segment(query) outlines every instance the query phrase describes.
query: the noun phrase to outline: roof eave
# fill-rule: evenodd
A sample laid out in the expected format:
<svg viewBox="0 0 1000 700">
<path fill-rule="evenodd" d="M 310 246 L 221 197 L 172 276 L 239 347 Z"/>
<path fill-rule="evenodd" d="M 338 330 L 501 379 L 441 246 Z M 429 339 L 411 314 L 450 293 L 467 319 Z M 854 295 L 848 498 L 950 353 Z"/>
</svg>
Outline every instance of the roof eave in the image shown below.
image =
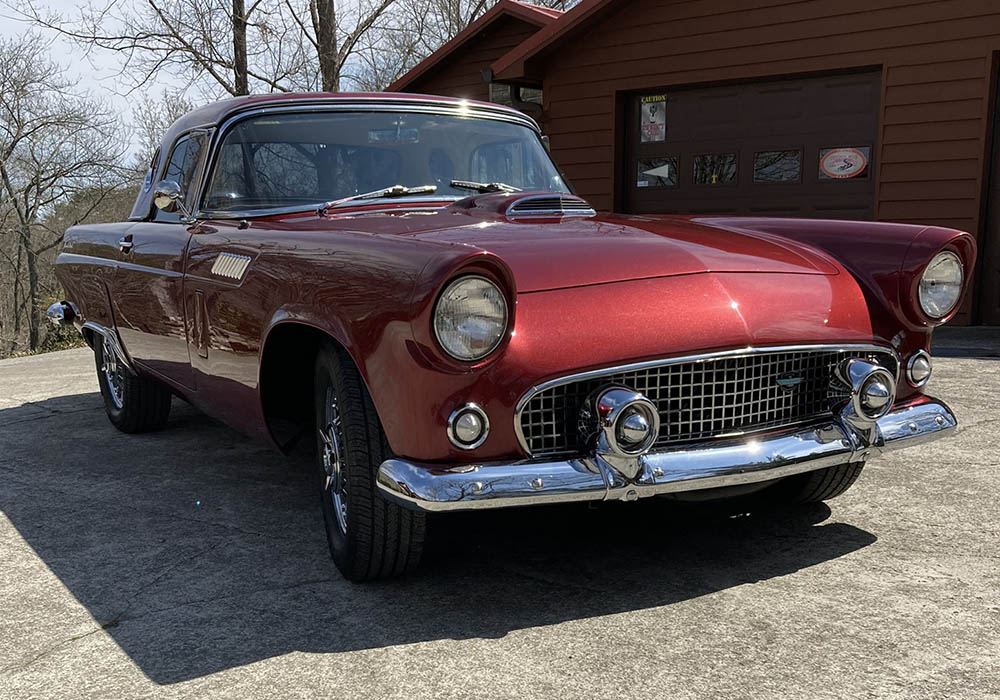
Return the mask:
<svg viewBox="0 0 1000 700">
<path fill-rule="evenodd" d="M 613 4 L 615 0 L 584 0 L 565 13 L 556 21 L 552 22 L 501 57 L 490 66 L 494 76 L 497 80 L 510 81 L 533 77 L 526 74 L 532 60 L 548 50 L 566 36 L 591 20 L 595 15 Z"/>
<path fill-rule="evenodd" d="M 515 0 L 500 0 L 493 7 L 401 77 L 385 89 L 389 92 L 405 91 L 407 87 L 422 77 L 445 59 L 494 22 L 504 17 L 513 17 L 544 28 L 563 16 L 561 12 L 547 8 L 542 8 Z"/>
</svg>

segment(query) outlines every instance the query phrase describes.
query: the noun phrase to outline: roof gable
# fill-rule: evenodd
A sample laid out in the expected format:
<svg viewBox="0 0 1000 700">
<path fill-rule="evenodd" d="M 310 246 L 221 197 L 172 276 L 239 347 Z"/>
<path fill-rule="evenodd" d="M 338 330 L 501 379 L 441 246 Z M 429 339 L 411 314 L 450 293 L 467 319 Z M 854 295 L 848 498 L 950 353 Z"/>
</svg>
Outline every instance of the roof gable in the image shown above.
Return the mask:
<svg viewBox="0 0 1000 700">
<path fill-rule="evenodd" d="M 525 77 L 524 70 L 526 62 L 551 48 L 555 44 L 579 28 L 587 24 L 603 11 L 616 4 L 614 0 L 583 0 L 578 4 L 560 16 L 558 20 L 549 24 L 496 61 L 492 66 L 493 74 L 499 79 L 515 79 Z"/>
<path fill-rule="evenodd" d="M 493 7 L 401 77 L 385 89 L 390 92 L 404 91 L 410 85 L 427 74 L 445 59 L 464 46 L 481 32 L 499 20 L 510 17 L 525 21 L 540 28 L 548 26 L 564 14 L 560 11 L 514 0 L 500 0 Z"/>
</svg>

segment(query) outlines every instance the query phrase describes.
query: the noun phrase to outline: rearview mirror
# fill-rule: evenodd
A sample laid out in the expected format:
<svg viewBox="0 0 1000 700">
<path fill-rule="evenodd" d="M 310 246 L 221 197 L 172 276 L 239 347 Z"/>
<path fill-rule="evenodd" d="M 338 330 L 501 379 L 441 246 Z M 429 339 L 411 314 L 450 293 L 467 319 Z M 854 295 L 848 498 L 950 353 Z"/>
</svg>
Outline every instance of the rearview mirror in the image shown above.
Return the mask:
<svg viewBox="0 0 1000 700">
<path fill-rule="evenodd" d="M 154 191 L 153 201 L 156 207 L 161 210 L 169 213 L 178 212 L 181 214 L 181 221 L 186 223 L 195 221 L 184 204 L 184 194 L 180 186 L 176 181 L 170 180 L 163 180 L 159 182 Z"/>
</svg>

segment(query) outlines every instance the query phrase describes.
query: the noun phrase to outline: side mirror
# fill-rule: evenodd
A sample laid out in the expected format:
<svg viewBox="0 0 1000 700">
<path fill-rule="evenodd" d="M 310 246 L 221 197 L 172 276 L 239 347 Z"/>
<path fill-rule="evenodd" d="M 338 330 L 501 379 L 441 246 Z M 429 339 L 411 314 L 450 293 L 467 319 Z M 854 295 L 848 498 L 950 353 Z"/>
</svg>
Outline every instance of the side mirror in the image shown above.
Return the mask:
<svg viewBox="0 0 1000 700">
<path fill-rule="evenodd" d="M 161 210 L 167 212 L 180 212 L 181 216 L 181 221 L 187 223 L 195 221 L 184 204 L 184 194 L 180 186 L 176 181 L 170 180 L 164 180 L 158 183 L 154 191 L 153 200 L 156 207 Z"/>
</svg>

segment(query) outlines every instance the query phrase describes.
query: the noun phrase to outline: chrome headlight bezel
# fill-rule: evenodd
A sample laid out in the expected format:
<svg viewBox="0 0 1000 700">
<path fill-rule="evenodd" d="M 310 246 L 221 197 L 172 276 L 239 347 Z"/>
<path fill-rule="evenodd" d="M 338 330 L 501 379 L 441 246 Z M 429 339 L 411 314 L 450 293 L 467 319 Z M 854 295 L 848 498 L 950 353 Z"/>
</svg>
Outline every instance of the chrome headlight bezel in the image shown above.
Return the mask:
<svg viewBox="0 0 1000 700">
<path fill-rule="evenodd" d="M 435 303 L 431 319 L 434 335 L 440 348 L 450 357 L 463 363 L 472 363 L 481 361 L 493 354 L 501 345 L 508 332 L 510 316 L 507 298 L 502 288 L 496 281 L 479 274 L 469 274 L 456 277 L 445 286 Z M 495 318 L 496 330 L 495 337 L 490 338 L 488 343 L 477 351 L 464 352 L 458 345 L 452 342 L 447 333 L 446 320 L 442 315 L 443 311 L 442 304 L 455 303 L 450 298 L 460 287 L 471 283 L 485 285 L 495 293 L 491 301 L 499 302 L 496 309 L 499 313 Z M 452 326 L 459 326 L 459 322 L 451 321 Z M 470 313 L 465 318 L 475 315 Z"/>
<path fill-rule="evenodd" d="M 924 268 L 917 283 L 917 301 L 920 309 L 930 320 L 937 321 L 946 317 L 956 309 L 961 298 L 965 282 L 964 264 L 958 254 L 951 250 L 943 250 L 936 254 Z M 934 287 L 943 287 L 947 285 L 955 288 L 950 299 L 946 297 L 946 305 L 930 296 Z M 947 276 L 947 271 L 942 275 L 941 265 L 951 265 L 951 272 L 957 271 L 958 276 L 957 281 L 953 279 L 942 283 L 941 278 Z M 929 273 L 935 276 L 929 277 Z"/>
</svg>

